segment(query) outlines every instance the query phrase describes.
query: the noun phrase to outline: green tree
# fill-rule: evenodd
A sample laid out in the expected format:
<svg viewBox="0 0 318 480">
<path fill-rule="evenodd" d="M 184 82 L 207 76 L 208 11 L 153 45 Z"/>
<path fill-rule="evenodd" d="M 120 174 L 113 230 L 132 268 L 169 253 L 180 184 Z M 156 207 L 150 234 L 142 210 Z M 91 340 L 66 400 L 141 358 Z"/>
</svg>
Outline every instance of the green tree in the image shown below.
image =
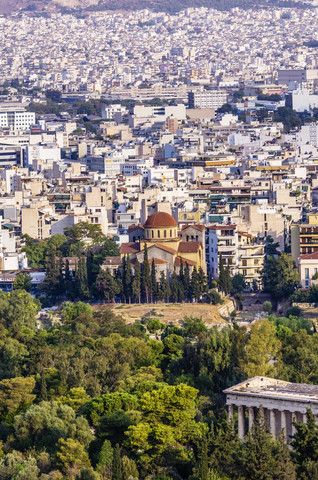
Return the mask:
<svg viewBox="0 0 318 480">
<path fill-rule="evenodd" d="M 59 260 L 57 256 L 57 252 L 55 248 L 51 248 L 47 255 L 45 259 L 45 278 L 43 284 L 43 289 L 50 297 L 55 298 L 61 295 L 62 292 L 60 284 L 60 269 Z"/>
<path fill-rule="evenodd" d="M 96 280 L 96 286 L 100 296 L 102 298 L 108 302 L 113 302 L 116 295 L 120 293 L 120 288 L 117 283 L 115 279 L 108 268 L 105 270 L 101 270 Z"/>
<path fill-rule="evenodd" d="M 281 431 L 278 436 L 277 445 L 275 454 L 276 460 L 274 479 L 277 480 L 296 480 L 296 471 L 295 466 L 292 460 L 289 448 L 285 440 L 284 435 Z"/>
<path fill-rule="evenodd" d="M 150 276 L 151 280 L 150 285 L 151 283 L 151 291 L 152 303 L 156 301 L 157 299 L 158 290 L 157 281 L 157 276 L 155 262 L 154 257 L 152 260 L 151 267 L 151 271 Z"/>
<path fill-rule="evenodd" d="M 61 469 L 63 473 L 68 475 L 73 473 L 73 477 L 79 469 L 84 468 L 88 468 L 91 466 L 88 454 L 85 450 L 84 446 L 78 441 L 71 438 L 63 439 L 65 438 L 60 438 L 57 445 L 58 449 L 56 453 L 57 464 Z"/>
<path fill-rule="evenodd" d="M 136 258 L 134 275 L 132 285 L 132 291 L 133 297 L 139 302 L 137 303 L 141 303 L 141 270 L 139 261 Z"/>
<path fill-rule="evenodd" d="M 250 338 L 247 347 L 247 361 L 243 367 L 248 377 L 261 376 L 270 376 L 275 370 L 275 361 L 280 348 L 280 343 L 276 336 L 276 328 L 273 323 L 266 319 L 262 319 L 253 324 L 251 329 Z"/>
<path fill-rule="evenodd" d="M 197 270 L 195 265 L 192 271 L 190 287 L 190 297 L 195 299 L 197 302 L 200 298 L 201 294 L 201 289 L 199 276 Z"/>
<path fill-rule="evenodd" d="M 75 272 L 75 288 L 78 298 L 85 300 L 89 298 L 89 292 L 87 272 L 86 257 L 82 256 L 80 256 L 76 265 Z"/>
<path fill-rule="evenodd" d="M 310 409 L 307 409 L 307 423 L 300 422 L 295 424 L 296 432 L 291 443 L 295 453 L 295 458 L 297 466 L 297 470 L 300 475 L 302 475 L 301 478 L 315 479 L 316 477 L 310 474 L 314 469 L 314 465 L 318 466 L 318 427 L 315 421 L 315 418 Z"/>
<path fill-rule="evenodd" d="M 220 254 L 219 261 L 219 269 L 218 284 L 220 289 L 226 294 L 230 293 L 232 285 L 231 284 L 231 279 L 230 274 L 229 267 L 224 268 L 223 258 Z"/>
<path fill-rule="evenodd" d="M 248 434 L 243 449 L 243 462 L 246 478 L 253 480 L 273 480 L 275 473 L 276 462 L 273 453 L 273 443 L 272 436 L 267 431 L 267 427 L 262 407 L 260 408 L 254 421 L 252 428 Z"/>
<path fill-rule="evenodd" d="M 159 288 L 158 293 L 158 297 L 160 301 L 164 301 L 168 302 L 169 298 L 171 294 L 170 286 L 168 281 L 166 278 L 164 271 L 161 271 L 160 278 Z"/>
<path fill-rule="evenodd" d="M 209 473 L 208 454 L 208 445 L 207 438 L 205 432 L 203 432 L 202 437 L 200 448 L 199 462 L 198 475 L 199 480 L 208 480 Z"/>
<path fill-rule="evenodd" d="M 262 277 L 263 275 L 264 290 L 270 293 L 273 299 L 280 300 L 288 297 L 292 294 L 299 283 L 299 275 L 293 259 L 290 255 L 283 253 L 277 258 L 270 256 L 266 259 L 263 270 Z"/>
<path fill-rule="evenodd" d="M 16 290 L 24 290 L 28 292 L 32 289 L 32 282 L 31 284 L 32 277 L 26 272 L 20 272 L 16 277 L 13 283 L 13 289 Z"/>
<path fill-rule="evenodd" d="M 113 459 L 113 449 L 110 441 L 106 439 L 103 443 L 101 449 L 99 453 L 97 467 L 97 471 L 101 474 L 107 478 L 110 478 L 111 474 L 112 465 Z"/>
<path fill-rule="evenodd" d="M 5 419 L 8 414 L 15 412 L 23 406 L 28 406 L 36 399 L 36 395 L 32 394 L 35 386 L 35 379 L 32 377 L 23 378 L 25 377 L 18 377 L 10 379 L 5 379 L 0 382 L 0 413 L 1 417 Z"/>
<path fill-rule="evenodd" d="M 13 451 L 4 456 L 0 461 L 0 478 L 3 480 L 36 480 L 39 478 L 40 470 L 37 466 L 36 459 L 30 455 L 24 456 L 20 452 L 13 450 Z"/>
<path fill-rule="evenodd" d="M 126 258 L 124 255 L 123 261 L 122 274 L 123 292 L 127 303 L 127 301 L 131 304 L 132 290 L 132 282 L 131 265 L 130 258 L 128 254 Z"/>
<path fill-rule="evenodd" d="M 122 468 L 122 464 L 120 452 L 120 448 L 118 444 L 116 444 L 114 451 L 112 465 L 112 480 L 123 480 Z"/>
<path fill-rule="evenodd" d="M 170 286 L 171 290 L 171 296 L 173 304 L 178 302 L 179 294 L 179 284 L 177 276 L 175 269 L 174 268 L 174 272 L 173 272 Z"/>
<path fill-rule="evenodd" d="M 186 262 L 185 264 L 183 280 L 184 290 L 184 294 L 186 299 L 189 300 L 190 298 L 190 288 L 191 284 L 190 271 L 188 263 Z"/>
<path fill-rule="evenodd" d="M 142 292 L 144 296 L 146 303 L 149 303 L 149 297 L 151 286 L 150 270 L 148 256 L 148 252 L 147 245 L 145 242 L 144 246 L 143 255 L 143 264 L 142 273 L 141 284 Z"/>
<path fill-rule="evenodd" d="M 135 480 L 139 478 L 139 474 L 135 461 L 124 455 L 122 458 L 122 466 L 123 478 L 124 480 L 128 479 Z"/>
<path fill-rule="evenodd" d="M 241 274 L 235 274 L 232 279 L 232 287 L 235 293 L 236 292 L 244 292 L 242 291 L 246 289 L 246 284 L 244 276 Z"/>
<path fill-rule="evenodd" d="M 57 403 L 58 402 L 45 402 L 43 401 L 36 405 L 33 405 L 25 412 L 15 417 L 14 424 L 14 430 L 18 443 L 23 447 L 46 448 L 48 452 L 54 452 L 59 439 L 71 438 L 78 441 L 86 447 L 93 438 L 87 420 L 82 417 L 76 418 L 75 412 L 70 406 Z"/>
</svg>

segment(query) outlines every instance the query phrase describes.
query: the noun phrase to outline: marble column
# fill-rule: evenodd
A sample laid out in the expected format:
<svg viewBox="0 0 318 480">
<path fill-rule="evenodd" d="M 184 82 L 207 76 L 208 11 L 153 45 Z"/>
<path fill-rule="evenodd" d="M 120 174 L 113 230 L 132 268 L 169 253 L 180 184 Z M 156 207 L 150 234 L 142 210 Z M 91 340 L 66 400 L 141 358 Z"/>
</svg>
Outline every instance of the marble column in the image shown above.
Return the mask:
<svg viewBox="0 0 318 480">
<path fill-rule="evenodd" d="M 238 434 L 240 439 L 243 440 L 245 435 L 245 424 L 244 411 L 244 407 L 242 406 L 238 406 Z"/>
<path fill-rule="evenodd" d="M 270 432 L 275 439 L 276 437 L 276 419 L 275 410 L 271 409 L 273 410 L 270 410 Z"/>
<path fill-rule="evenodd" d="M 302 415 L 302 419 L 303 423 L 307 423 L 307 413 L 303 413 Z"/>
<path fill-rule="evenodd" d="M 287 439 L 287 429 L 286 414 L 284 410 L 282 411 L 281 412 L 281 429 L 283 432 L 285 439 Z"/>
<path fill-rule="evenodd" d="M 292 422 L 295 422 L 297 422 L 297 419 L 296 412 L 292 412 Z M 293 424 L 293 423 L 292 424 L 292 438 L 296 433 L 296 429 L 294 425 Z"/>
<path fill-rule="evenodd" d="M 234 409 L 233 404 L 229 404 L 228 407 L 228 418 L 229 422 L 232 422 L 234 417 Z"/>
<path fill-rule="evenodd" d="M 248 411 L 249 427 L 249 431 L 251 430 L 254 422 L 254 409 L 253 407 L 249 407 Z"/>
</svg>

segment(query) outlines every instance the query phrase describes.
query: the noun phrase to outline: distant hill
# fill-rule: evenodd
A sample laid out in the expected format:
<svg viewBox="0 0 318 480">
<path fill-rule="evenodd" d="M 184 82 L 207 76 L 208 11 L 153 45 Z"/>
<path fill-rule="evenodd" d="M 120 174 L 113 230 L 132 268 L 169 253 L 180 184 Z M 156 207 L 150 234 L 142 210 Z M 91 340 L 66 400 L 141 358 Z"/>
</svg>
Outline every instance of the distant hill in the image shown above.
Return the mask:
<svg viewBox="0 0 318 480">
<path fill-rule="evenodd" d="M 58 11 L 70 12 L 97 11 L 133 11 L 147 8 L 148 9 L 156 12 L 161 11 L 169 13 L 174 13 L 183 9 L 191 7 L 203 7 L 215 8 L 221 10 L 227 10 L 234 7 L 251 8 L 270 6 L 293 7 L 308 8 L 308 4 L 304 4 L 300 1 L 288 0 L 114 0 L 16 0 L 0 0 L 0 14 L 7 14 L 16 13 L 22 10 L 36 13 Z"/>
</svg>

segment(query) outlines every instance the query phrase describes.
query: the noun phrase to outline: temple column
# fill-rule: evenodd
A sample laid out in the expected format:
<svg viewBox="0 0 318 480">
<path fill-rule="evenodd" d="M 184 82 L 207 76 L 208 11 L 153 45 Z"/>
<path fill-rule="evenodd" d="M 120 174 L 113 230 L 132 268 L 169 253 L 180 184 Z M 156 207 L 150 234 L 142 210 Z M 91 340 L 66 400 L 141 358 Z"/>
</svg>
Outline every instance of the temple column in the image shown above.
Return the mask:
<svg viewBox="0 0 318 480">
<path fill-rule="evenodd" d="M 303 413 L 305 414 L 302 414 L 303 423 L 307 423 L 307 413 Z"/>
<path fill-rule="evenodd" d="M 242 406 L 238 406 L 238 435 L 241 440 L 243 440 L 245 435 L 245 424 L 244 411 L 244 407 Z"/>
<path fill-rule="evenodd" d="M 297 419 L 296 412 L 292 412 L 292 422 L 295 422 L 297 422 Z M 292 436 L 293 438 L 296 433 L 296 429 L 294 425 L 293 424 L 293 423 L 292 424 Z"/>
<path fill-rule="evenodd" d="M 283 432 L 283 434 L 286 441 L 287 438 L 287 431 L 286 414 L 284 410 L 282 411 L 281 412 L 281 429 Z"/>
<path fill-rule="evenodd" d="M 228 418 L 229 422 L 232 422 L 234 417 L 234 409 L 233 404 L 229 404 L 228 407 Z"/>
<path fill-rule="evenodd" d="M 253 407 L 249 407 L 248 410 L 249 418 L 248 416 L 249 420 L 249 431 L 251 430 L 254 422 L 254 409 Z"/>
<path fill-rule="evenodd" d="M 276 437 L 276 417 L 275 412 L 274 410 L 270 410 L 270 432 L 275 439 Z"/>
</svg>

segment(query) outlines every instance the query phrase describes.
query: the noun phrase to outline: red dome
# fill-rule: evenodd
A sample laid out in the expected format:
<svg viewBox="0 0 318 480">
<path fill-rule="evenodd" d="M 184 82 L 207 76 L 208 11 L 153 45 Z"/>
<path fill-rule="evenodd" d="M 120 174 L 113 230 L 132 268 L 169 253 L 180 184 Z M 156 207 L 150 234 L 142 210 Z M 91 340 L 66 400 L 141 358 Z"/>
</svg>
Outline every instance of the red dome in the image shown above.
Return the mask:
<svg viewBox="0 0 318 480">
<path fill-rule="evenodd" d="M 150 216 L 146 221 L 144 225 L 144 227 L 152 227 L 156 228 L 165 227 L 176 227 L 177 223 L 173 217 L 169 214 L 165 212 L 157 212 Z"/>
</svg>

